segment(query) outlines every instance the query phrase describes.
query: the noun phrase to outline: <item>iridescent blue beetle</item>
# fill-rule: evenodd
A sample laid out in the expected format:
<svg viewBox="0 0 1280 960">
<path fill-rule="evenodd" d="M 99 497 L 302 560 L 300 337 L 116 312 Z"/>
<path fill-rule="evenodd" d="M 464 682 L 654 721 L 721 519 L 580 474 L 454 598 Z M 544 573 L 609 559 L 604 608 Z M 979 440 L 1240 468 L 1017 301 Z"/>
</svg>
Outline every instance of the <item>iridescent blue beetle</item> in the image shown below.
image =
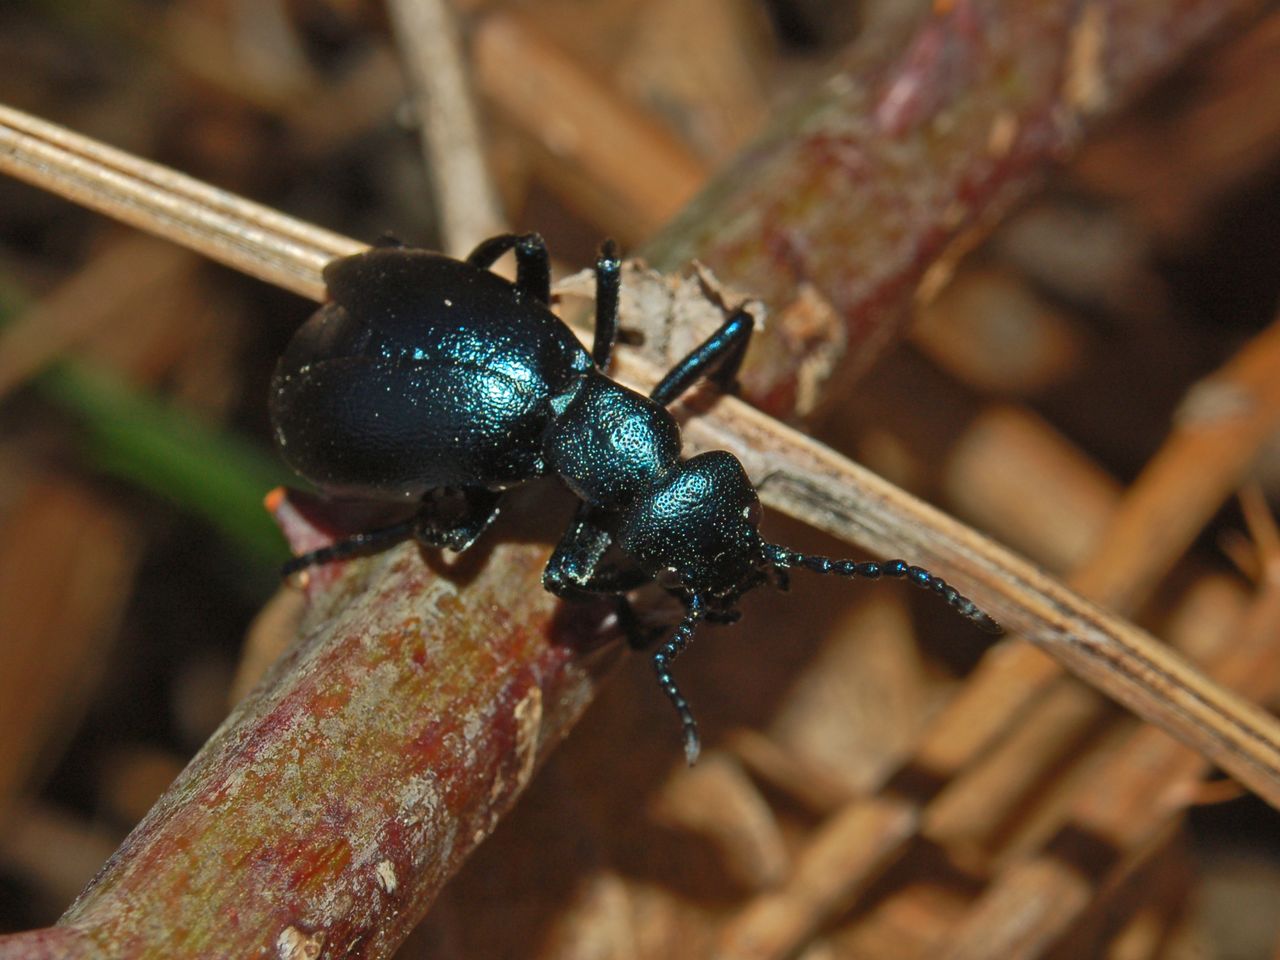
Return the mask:
<svg viewBox="0 0 1280 960">
<path fill-rule="evenodd" d="M 287 463 L 327 494 L 418 504 L 412 520 L 353 537 L 293 559 L 286 572 L 382 548 L 411 537 L 426 546 L 466 550 L 493 520 L 503 491 L 544 474 L 556 474 L 582 502 L 542 575 L 544 588 L 563 598 L 618 595 L 655 580 L 685 606 L 685 616 L 653 657 L 659 683 L 679 713 L 689 763 L 700 752 L 696 723 L 670 672 L 672 662 L 688 645 L 699 621 L 733 622 L 739 597 L 768 579 L 783 589 L 792 567 L 849 577 L 904 577 L 939 594 L 952 608 L 992 633 L 1001 628 L 939 577 L 903 561 L 858 562 L 803 555 L 761 539 L 758 495 L 737 459 L 723 450 L 683 458 L 679 427 L 666 407 L 703 377 L 730 389 L 752 333 L 751 316 L 740 310 L 671 370 L 646 397 L 617 383 L 606 374 L 616 336 L 621 266 L 612 244 L 606 242 L 596 263 L 596 326 L 590 354 L 549 308 L 549 261 L 540 236 L 500 235 L 481 244 L 465 261 L 418 249 L 384 247 L 332 262 L 323 272 L 332 299 L 301 327 L 279 362 L 272 382 L 270 409 L 276 444 Z M 518 276 L 512 284 L 487 269 L 503 254 L 514 249 Z M 621 561 L 604 559 L 613 544 Z"/>
</svg>

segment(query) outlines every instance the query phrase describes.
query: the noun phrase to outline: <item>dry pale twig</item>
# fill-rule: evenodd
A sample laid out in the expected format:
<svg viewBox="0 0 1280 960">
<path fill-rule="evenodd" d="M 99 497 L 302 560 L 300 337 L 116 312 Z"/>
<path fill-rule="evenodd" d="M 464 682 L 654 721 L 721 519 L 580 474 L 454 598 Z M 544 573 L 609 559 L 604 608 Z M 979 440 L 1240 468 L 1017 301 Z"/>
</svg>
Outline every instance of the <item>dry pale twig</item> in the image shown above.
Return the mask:
<svg viewBox="0 0 1280 960">
<path fill-rule="evenodd" d="M 762 497 L 771 505 L 878 553 L 904 553 L 948 572 L 977 599 L 1095 685 L 1202 751 L 1274 804 L 1280 804 L 1280 731 L 1272 718 L 1206 680 L 1141 631 L 1097 609 L 1028 564 L 819 445 L 738 402 L 727 400 L 689 424 L 686 435 L 692 445 L 732 449 L 762 483 Z M 126 209 L 133 223 L 157 220 L 165 233 L 238 265 L 249 264 L 252 272 L 313 296 L 322 290 L 320 242 L 303 243 L 311 228 L 57 130 L 6 111 L 0 121 L 0 166 L 76 198 L 93 197 L 93 207 Z M 103 905 L 150 838 L 181 815 L 193 785 L 209 778 L 193 764 L 193 771 L 172 791 L 146 829 L 142 828 L 69 919 L 83 925 L 102 913 Z M 623 379 L 650 381 L 654 372 L 625 354 L 618 365 Z M 226 727 L 219 742 L 234 753 L 248 729 Z M 319 232 L 336 254 L 361 249 L 356 242 Z M 264 722 L 274 715 L 260 706 L 243 712 L 241 723 Z M 330 710 L 342 708 L 319 689 L 309 693 Z M 100 179 L 95 173 L 98 157 L 111 158 Z M 311 937 L 307 928 L 289 926 L 295 937 Z M 536 564 L 524 564 L 530 578 L 536 580 Z M 215 209 L 204 208 L 202 197 L 208 197 Z M 344 713 L 341 723 L 360 722 Z M 276 671 L 277 684 L 288 672 Z"/>
<path fill-rule="evenodd" d="M 159 165 L 153 164 L 0 104 L 0 170 L 107 215 L 173 241 L 258 278 L 319 301 L 325 294 L 320 271 L 331 258 L 361 252 L 367 245 L 289 217 Z"/>
<path fill-rule="evenodd" d="M 792 955 L 824 920 L 839 913 L 874 881 L 885 860 L 901 855 L 919 829 L 934 837 L 946 830 L 941 819 L 967 814 L 965 830 L 976 830 L 972 815 L 976 809 L 996 821 L 1045 775 L 1059 754 L 1045 744 L 1069 742 L 1101 712 L 1101 704 L 1083 688 L 1060 685 L 1058 666 L 1029 647 L 1017 646 L 988 657 L 931 726 L 905 771 L 938 779 L 934 789 L 955 778 L 922 815 L 902 816 L 883 823 L 877 859 L 868 859 L 838 848 L 843 834 L 824 830 L 813 841 L 811 854 L 846 872 L 831 875 L 822 891 L 801 889 L 798 896 L 791 882 L 749 904 L 724 931 L 725 955 L 762 958 Z M 1158 541 L 1189 535 L 1197 520 L 1211 514 L 1238 478 L 1257 439 L 1280 414 L 1280 396 L 1268 375 L 1280 350 L 1279 324 L 1251 343 L 1211 380 L 1233 386 L 1232 394 L 1250 399 L 1219 422 L 1182 428 L 1169 440 L 1120 505 L 1092 562 L 1076 577 L 1081 584 L 1128 608 L 1152 585 L 1151 570 L 1163 564 L 1168 553 Z M 995 765 L 972 766 L 978 758 L 1008 760 L 1026 738 L 1039 744 L 1020 764 L 1002 764 L 1002 776 L 986 778 Z M 853 802 L 839 817 L 882 810 L 889 800 L 877 795 Z M 1082 674 L 1076 650 L 1056 650 L 1040 643 L 1061 665 Z M 1172 465 L 1194 463 L 1201 461 L 1191 482 L 1178 482 Z M 1120 652 L 1117 662 L 1125 671 L 1138 666 L 1142 650 Z M 1078 641 L 1078 627 L 1066 627 L 1060 637 L 1069 645 Z M 779 910 L 794 898 L 805 903 L 805 911 Z M 1166 506 L 1175 500 L 1184 515 L 1170 520 Z M 1124 702 L 1104 679 L 1092 685 Z M 1012 727 L 1016 731 L 992 752 L 992 744 Z M 1171 481 L 1188 495 L 1179 499 L 1168 491 Z M 1193 691 L 1190 687 L 1171 698 L 1170 707 Z M 1131 549 L 1134 542 L 1154 544 L 1150 551 Z M 1156 680 L 1153 689 L 1181 686 Z M 994 779 L 1001 784 L 997 794 L 990 790 Z M 1133 630 L 1117 618 L 1109 621 Z"/>
<path fill-rule="evenodd" d="M 540 32 L 527 16 L 496 10 L 482 17 L 476 26 L 472 53 L 477 85 L 509 122 L 543 146 L 538 173 L 569 198 L 569 205 L 604 217 L 612 233 L 625 244 L 648 237 L 668 223 L 704 182 L 709 171 L 685 145 L 628 98 L 611 91 L 608 82 L 591 73 Z"/>
<path fill-rule="evenodd" d="M 1126 863 L 1149 852 L 1162 834 L 1173 828 L 1207 772 L 1205 760 L 1150 726 L 1136 730 L 1106 757 L 1074 799 L 1065 823 L 1035 856 L 1016 862 L 987 890 L 956 933 L 945 956 L 951 960 L 1041 956 L 1070 930 L 1106 886 L 1104 878 L 1124 871 Z M 1257 697 L 1273 696 L 1278 657 L 1274 640 L 1280 621 L 1280 581 L 1269 575 L 1237 630 L 1211 640 L 1208 669 L 1223 682 Z M 1273 553 L 1262 561 L 1271 572 L 1277 568 L 1277 557 Z M 1094 859 L 1086 864 L 1081 854 L 1087 850 Z"/>
<path fill-rule="evenodd" d="M 1190 389 L 1183 409 L 1200 413 L 1184 416 L 1116 506 L 1090 557 L 1067 579 L 1072 588 L 1117 612 L 1128 613 L 1146 602 L 1167 570 L 1240 483 L 1264 442 L 1280 425 L 1280 382 L 1273 372 L 1280 367 L 1280 318 L 1241 349 L 1225 366 Z M 1017 715 L 1024 744 L 1033 741 L 1037 733 L 1068 743 L 1100 717 L 1104 706 L 1075 686 L 1058 686 L 1050 690 L 1057 673 L 1029 648 L 1022 648 L 971 678 L 961 700 L 953 701 L 937 724 L 938 735 L 917 758 L 930 770 L 952 770 L 966 762 L 956 757 L 954 730 L 976 728 L 956 707 L 970 703 L 980 715 L 1006 729 Z M 1002 801 L 994 801 L 986 782 L 974 777 L 953 784 L 931 811 L 930 832 L 937 840 L 965 822 L 964 832 L 975 832 L 971 815 L 978 810 L 989 825 L 1000 821 L 1026 792 L 1012 787 L 1016 782 L 1028 789 L 1048 776 L 1059 754 L 1045 748 L 1043 739 L 1025 758 L 1003 764 Z M 1000 710 L 992 707 L 1000 688 L 1020 690 L 1021 704 L 1004 701 Z M 1060 717 L 1074 715 L 1071 723 L 1047 721 L 1056 708 Z M 987 755 L 988 771 L 996 775 L 995 757 Z M 945 830 L 940 827 L 945 820 L 954 824 Z"/>
<path fill-rule="evenodd" d="M 907 775 L 924 773 L 935 782 L 929 805 L 918 817 L 885 824 L 902 832 L 882 839 L 884 857 L 903 854 L 918 829 L 935 842 L 977 842 L 1007 820 L 1015 809 L 1065 761 L 1071 749 L 1104 712 L 1104 703 L 1091 689 L 1063 682 L 1059 665 L 1030 646 L 1014 646 L 987 657 L 929 727 L 906 766 Z M 1280 385 L 1273 373 L 1280 365 L 1280 323 L 1279 319 L 1210 377 L 1191 389 L 1187 406 L 1202 413 L 1185 417 L 1118 503 L 1090 558 L 1069 580 L 1076 589 L 1123 612 L 1134 608 L 1148 597 L 1159 577 L 1237 485 L 1263 440 L 1280 424 Z M 726 927 L 725 944 L 756 958 L 790 956 L 815 929 L 819 920 L 831 917 L 874 880 L 880 864 L 825 850 L 825 859 L 850 870 L 838 879 L 830 877 L 826 904 L 806 893 L 807 910 L 779 923 L 776 905 L 794 896 L 790 884 L 757 899 Z M 879 796 L 851 801 L 850 808 L 880 809 L 886 801 Z M 842 834 L 821 832 L 814 842 L 816 848 L 842 839 Z M 1226 396 L 1232 403 L 1211 403 L 1207 398 Z"/>
<path fill-rule="evenodd" d="M 1077 675 L 1214 760 L 1274 805 L 1280 806 L 1280 722 L 1203 677 L 1143 631 L 1104 612 L 1021 559 L 812 440 L 733 399 L 725 398 L 711 412 L 688 423 L 685 436 L 694 447 L 729 449 L 741 458 L 751 474 L 760 479 L 762 499 L 772 507 L 880 555 L 903 553 L 924 564 L 952 572 L 971 595 Z M 19 176 L 36 166 L 34 181 L 76 200 L 93 191 L 95 157 L 108 156 L 114 161 L 101 177 L 112 200 L 122 191 L 137 200 L 126 207 L 134 218 L 148 219 L 141 211 L 155 210 L 164 236 L 175 221 L 187 225 L 174 239 L 197 235 L 193 249 L 224 253 L 223 237 L 236 237 L 237 260 L 254 261 L 251 273 L 264 279 L 290 278 L 289 289 L 310 294 L 324 286 L 318 274 L 321 242 L 337 253 L 363 249 L 354 241 L 321 231 L 59 129 L 5 110 L 0 118 L 0 165 Z M 656 372 L 623 351 L 617 369 L 622 379 L 641 384 L 656 380 Z M 218 217 L 205 217 L 201 197 L 214 197 Z M 266 224 L 273 228 L 260 258 L 253 255 Z M 314 244 L 280 243 L 276 237 L 313 238 Z M 35 145 L 19 131 L 24 128 L 42 136 Z M 152 206 L 140 201 L 151 193 L 160 194 Z M 112 209 L 112 202 L 97 200 L 89 206 Z M 69 151 L 67 161 L 57 156 L 59 146 Z M 175 183 L 182 192 L 161 190 Z M 138 179 L 122 183 L 129 171 Z M 33 165 L 32 155 L 46 159 Z"/>
<path fill-rule="evenodd" d="M 388 7 L 401 55 L 409 75 L 427 169 L 432 177 L 442 236 L 442 248 L 453 256 L 463 256 L 481 241 L 505 230 L 505 219 L 488 173 L 477 112 L 470 90 L 455 17 L 446 0 L 391 0 Z"/>
</svg>

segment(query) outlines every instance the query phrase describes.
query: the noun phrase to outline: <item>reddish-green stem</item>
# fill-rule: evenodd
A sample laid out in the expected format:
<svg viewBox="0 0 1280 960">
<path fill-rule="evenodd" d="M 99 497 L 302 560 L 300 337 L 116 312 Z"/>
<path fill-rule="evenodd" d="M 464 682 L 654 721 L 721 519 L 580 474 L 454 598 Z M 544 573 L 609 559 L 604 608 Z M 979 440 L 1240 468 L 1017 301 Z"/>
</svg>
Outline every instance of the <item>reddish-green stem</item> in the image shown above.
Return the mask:
<svg viewBox="0 0 1280 960">
<path fill-rule="evenodd" d="M 899 334 L 911 302 L 937 288 L 959 255 L 1004 211 L 1077 147 L 1092 122 L 1112 114 L 1232 17 L 1259 8 L 1246 0 L 1030 0 L 957 0 L 938 5 L 914 33 L 898 37 L 869 35 L 851 49 L 828 81 L 778 118 L 765 138 L 743 153 L 641 253 L 660 270 L 678 270 L 695 258 L 710 266 L 719 279 L 766 301 L 774 318 L 756 340 L 742 377 L 744 397 L 775 416 L 794 417 L 822 402 L 826 386 L 864 368 Z M 787 313 L 804 290 L 803 309 Z M 815 298 L 831 310 L 814 310 Z"/>
<path fill-rule="evenodd" d="M 615 652 L 598 607 L 562 606 L 535 585 L 548 550 L 543 546 L 501 545 L 483 562 L 449 574 L 436 573 L 409 543 L 372 560 L 317 568 L 307 583 L 310 603 L 294 646 L 220 728 L 54 929 L 0 939 L 0 957 L 302 957 L 307 956 L 382 957 L 394 950 L 471 849 L 488 835 L 531 777 L 540 756 L 563 735 L 589 699 L 594 680 L 587 666 Z M 285 500 L 276 511 L 296 550 L 308 549 L 326 540 Z"/>
</svg>

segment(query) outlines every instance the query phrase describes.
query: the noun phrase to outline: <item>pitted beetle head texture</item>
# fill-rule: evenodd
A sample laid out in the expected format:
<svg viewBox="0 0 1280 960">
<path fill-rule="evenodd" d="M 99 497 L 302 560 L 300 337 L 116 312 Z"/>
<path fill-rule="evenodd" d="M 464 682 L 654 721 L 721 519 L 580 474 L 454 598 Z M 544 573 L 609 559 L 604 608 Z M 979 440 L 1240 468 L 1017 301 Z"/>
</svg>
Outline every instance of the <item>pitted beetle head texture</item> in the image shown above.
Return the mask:
<svg viewBox="0 0 1280 960">
<path fill-rule="evenodd" d="M 759 579 L 758 572 L 765 562 L 758 527 L 761 506 L 754 489 L 737 459 L 725 451 L 713 451 L 690 458 L 674 467 L 660 483 L 627 511 L 619 531 L 619 545 L 661 583 L 677 584 L 685 594 L 734 600 Z"/>
</svg>

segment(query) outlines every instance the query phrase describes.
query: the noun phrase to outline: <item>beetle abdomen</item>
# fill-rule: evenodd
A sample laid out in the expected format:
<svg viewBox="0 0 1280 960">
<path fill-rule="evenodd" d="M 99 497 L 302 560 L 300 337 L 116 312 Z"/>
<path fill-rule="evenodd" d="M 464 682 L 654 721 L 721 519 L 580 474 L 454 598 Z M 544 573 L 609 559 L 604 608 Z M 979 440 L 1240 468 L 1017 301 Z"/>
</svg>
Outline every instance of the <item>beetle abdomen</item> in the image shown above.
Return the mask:
<svg viewBox="0 0 1280 960">
<path fill-rule="evenodd" d="M 384 361 L 357 357 L 317 362 L 294 372 L 278 371 L 273 385 L 271 411 L 277 445 L 284 459 L 303 476 L 330 494 L 377 499 L 417 499 L 427 490 L 444 486 L 507 487 L 543 472 L 540 437 L 548 400 L 545 393 L 493 370 L 467 365 L 428 363 L 390 364 Z"/>
<path fill-rule="evenodd" d="M 379 251 L 339 262 L 326 272 L 335 296 L 300 328 L 279 362 L 272 382 L 270 410 L 277 447 L 293 469 L 329 494 L 374 499 L 416 499 L 429 489 L 447 486 L 506 488 L 543 473 L 542 435 L 551 411 L 550 398 L 567 390 L 591 365 L 590 357 L 564 325 L 542 305 L 518 297 L 511 286 L 493 275 L 437 256 L 408 251 Z M 387 272 L 403 274 L 393 296 L 372 294 L 385 289 L 373 282 Z"/>
</svg>

